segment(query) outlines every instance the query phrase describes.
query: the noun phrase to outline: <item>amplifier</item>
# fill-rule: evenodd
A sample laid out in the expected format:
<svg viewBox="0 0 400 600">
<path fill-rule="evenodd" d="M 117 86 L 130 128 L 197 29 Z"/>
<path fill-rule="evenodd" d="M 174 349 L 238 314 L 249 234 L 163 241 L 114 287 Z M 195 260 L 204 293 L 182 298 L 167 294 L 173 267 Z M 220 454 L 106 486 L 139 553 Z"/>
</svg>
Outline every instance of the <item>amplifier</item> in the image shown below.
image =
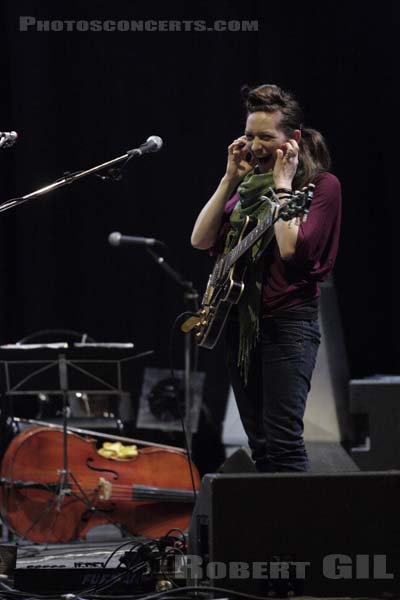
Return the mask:
<svg viewBox="0 0 400 600">
<path fill-rule="evenodd" d="M 356 428 L 363 426 L 364 445 L 352 448 L 352 457 L 362 470 L 377 470 L 400 469 L 400 376 L 376 376 L 350 381 L 350 411 L 354 417 Z"/>
<path fill-rule="evenodd" d="M 361 595 L 369 596 L 386 594 L 388 598 L 400 598 L 400 471 L 386 472 L 363 472 L 328 474 L 297 473 L 205 475 L 189 529 L 189 546 L 186 572 L 188 584 L 204 584 L 262 596 L 274 593 L 316 595 L 323 597 Z"/>
</svg>

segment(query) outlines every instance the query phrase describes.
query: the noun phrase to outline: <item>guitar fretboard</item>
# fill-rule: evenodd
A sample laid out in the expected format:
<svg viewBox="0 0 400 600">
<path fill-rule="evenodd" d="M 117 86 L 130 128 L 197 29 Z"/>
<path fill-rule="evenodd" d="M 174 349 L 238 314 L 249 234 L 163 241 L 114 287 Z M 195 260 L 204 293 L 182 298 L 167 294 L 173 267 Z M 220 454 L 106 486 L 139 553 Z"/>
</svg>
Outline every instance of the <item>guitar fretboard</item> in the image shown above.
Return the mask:
<svg viewBox="0 0 400 600">
<path fill-rule="evenodd" d="M 274 236 L 274 232 L 273 225 L 277 219 L 277 206 L 271 203 L 271 213 L 264 219 L 249 233 L 224 257 L 218 259 L 211 276 L 211 283 L 214 284 L 229 271 L 238 259 L 246 252 L 270 229 L 265 240 L 265 246 L 268 245 Z M 293 194 L 300 203 L 295 205 L 296 210 L 293 214 L 297 215 L 307 211 L 312 199 L 314 184 L 310 184 L 303 188 L 301 192 L 297 191 Z M 282 215 L 282 210 L 293 203 L 293 197 L 291 200 L 281 203 L 279 207 L 279 212 L 278 219 Z"/>
<path fill-rule="evenodd" d="M 225 272 L 230 269 L 237 260 L 258 241 L 271 225 L 276 210 L 272 210 L 269 216 L 264 219 L 248 234 L 245 237 L 242 241 L 225 256 L 224 263 L 224 270 Z"/>
</svg>

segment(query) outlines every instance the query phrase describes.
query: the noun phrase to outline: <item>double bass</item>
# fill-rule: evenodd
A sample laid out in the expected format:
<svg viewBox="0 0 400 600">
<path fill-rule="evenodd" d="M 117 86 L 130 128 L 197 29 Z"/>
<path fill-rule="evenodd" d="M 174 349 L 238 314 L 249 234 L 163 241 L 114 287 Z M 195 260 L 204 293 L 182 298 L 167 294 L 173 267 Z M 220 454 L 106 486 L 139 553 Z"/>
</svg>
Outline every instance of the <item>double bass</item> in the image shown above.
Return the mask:
<svg viewBox="0 0 400 600">
<path fill-rule="evenodd" d="M 115 460 L 103 457 L 98 453 L 95 439 L 87 439 L 70 431 L 67 433 L 68 465 L 67 473 L 63 472 L 64 439 L 62 430 L 43 427 L 37 427 L 25 431 L 14 438 L 6 450 L 1 467 L 1 509 L 4 520 L 17 535 L 36 543 L 54 543 L 65 542 L 85 537 L 90 528 L 109 523 L 120 525 L 132 534 L 153 538 L 164 535 L 173 528 L 187 529 L 191 516 L 196 493 L 200 485 L 200 477 L 195 467 L 190 465 L 186 452 L 154 446 L 139 449 L 137 455 L 127 460 Z"/>
</svg>

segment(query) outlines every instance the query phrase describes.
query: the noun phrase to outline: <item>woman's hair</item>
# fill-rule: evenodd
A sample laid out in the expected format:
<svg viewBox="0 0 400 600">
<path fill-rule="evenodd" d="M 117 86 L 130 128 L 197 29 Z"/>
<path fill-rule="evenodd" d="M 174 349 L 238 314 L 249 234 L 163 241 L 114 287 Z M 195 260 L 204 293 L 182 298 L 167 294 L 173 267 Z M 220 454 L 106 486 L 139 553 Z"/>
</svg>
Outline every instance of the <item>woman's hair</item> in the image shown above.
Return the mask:
<svg viewBox="0 0 400 600">
<path fill-rule="evenodd" d="M 310 182 L 320 173 L 329 170 L 331 163 L 330 155 L 324 138 L 321 133 L 314 129 L 303 127 L 304 118 L 302 109 L 292 94 L 284 91 L 276 85 L 267 84 L 252 88 L 246 85 L 242 87 L 242 94 L 248 115 L 255 112 L 265 112 L 272 113 L 280 110 L 282 116 L 279 127 L 288 138 L 292 138 L 295 129 L 301 130 L 302 136 L 300 142 L 299 164 L 294 181 L 295 188 L 300 188 Z"/>
</svg>

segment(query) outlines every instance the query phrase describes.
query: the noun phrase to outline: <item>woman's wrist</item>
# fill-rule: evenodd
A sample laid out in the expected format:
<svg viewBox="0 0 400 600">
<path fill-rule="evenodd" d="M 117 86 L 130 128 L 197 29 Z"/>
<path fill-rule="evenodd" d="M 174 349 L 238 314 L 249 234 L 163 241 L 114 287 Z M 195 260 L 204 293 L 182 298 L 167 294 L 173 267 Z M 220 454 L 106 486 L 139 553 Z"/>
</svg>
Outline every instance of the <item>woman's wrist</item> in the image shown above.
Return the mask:
<svg viewBox="0 0 400 600">
<path fill-rule="evenodd" d="M 226 186 L 232 190 L 233 190 L 238 186 L 242 179 L 243 178 L 232 176 L 226 173 L 225 173 L 221 180 L 221 183 Z"/>
<path fill-rule="evenodd" d="M 280 180 L 273 182 L 275 183 L 274 188 L 275 190 L 279 189 L 283 189 L 292 191 L 292 182 L 290 181 L 278 181 Z"/>
<path fill-rule="evenodd" d="M 281 194 L 292 195 L 292 189 L 287 187 L 276 187 L 274 188 L 275 194 Z"/>
</svg>

